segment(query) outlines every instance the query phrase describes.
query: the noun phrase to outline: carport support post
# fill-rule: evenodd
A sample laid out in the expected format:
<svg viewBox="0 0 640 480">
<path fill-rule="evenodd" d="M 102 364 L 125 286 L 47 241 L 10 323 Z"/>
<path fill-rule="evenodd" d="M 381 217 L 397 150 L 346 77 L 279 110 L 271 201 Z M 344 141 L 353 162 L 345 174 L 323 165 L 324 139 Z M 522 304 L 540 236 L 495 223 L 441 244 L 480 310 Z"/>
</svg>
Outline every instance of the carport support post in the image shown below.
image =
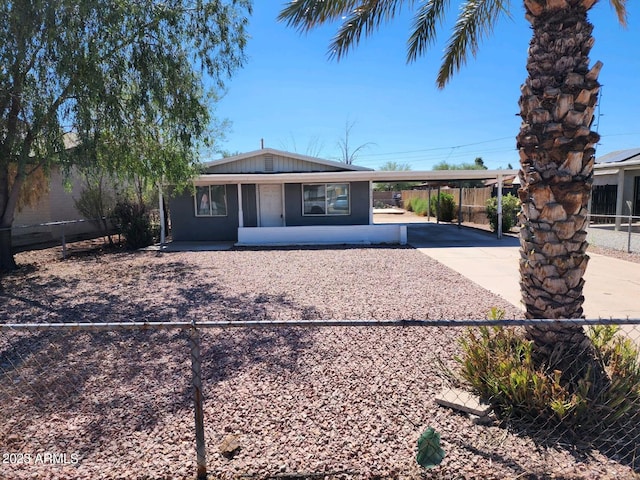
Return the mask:
<svg viewBox="0 0 640 480">
<path fill-rule="evenodd" d="M 428 189 L 427 204 L 427 219 L 430 223 L 430 214 L 431 196 L 431 188 L 429 185 Z"/>
<path fill-rule="evenodd" d="M 440 216 L 440 197 L 441 189 L 440 184 L 437 188 L 437 195 L 436 210 L 436 214 L 437 218 L 436 219 L 436 223 L 439 224 Z"/>
<path fill-rule="evenodd" d="M 502 238 L 502 218 L 503 214 L 502 209 L 502 199 L 503 179 L 502 175 L 498 175 L 497 180 L 497 238 L 500 239 Z"/>
<path fill-rule="evenodd" d="M 463 196 L 462 191 L 462 182 L 459 182 L 459 196 L 458 215 L 458 225 L 459 229 L 461 225 L 462 209 L 462 200 Z"/>
</svg>

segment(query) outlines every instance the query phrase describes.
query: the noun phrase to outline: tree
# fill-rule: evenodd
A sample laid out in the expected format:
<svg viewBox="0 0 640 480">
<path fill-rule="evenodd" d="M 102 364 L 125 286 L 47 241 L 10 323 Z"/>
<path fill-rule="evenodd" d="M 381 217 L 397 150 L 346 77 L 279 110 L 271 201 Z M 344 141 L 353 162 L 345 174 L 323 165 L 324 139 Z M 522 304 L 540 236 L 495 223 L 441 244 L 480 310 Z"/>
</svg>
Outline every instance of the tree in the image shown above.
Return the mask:
<svg viewBox="0 0 640 480">
<path fill-rule="evenodd" d="M 394 191 L 396 192 L 404 190 L 408 190 L 412 188 L 417 182 L 398 182 L 396 183 L 376 183 L 373 189 L 380 191 Z M 411 167 L 408 163 L 400 163 L 393 161 L 387 161 L 379 167 L 379 170 L 384 171 L 410 171 Z"/>
<path fill-rule="evenodd" d="M 595 148 L 599 135 L 590 129 L 600 86 L 597 79 L 602 63 L 589 66 L 589 54 L 594 41 L 588 14 L 596 0 L 524 0 L 526 17 L 533 27 L 527 62 L 527 75 L 519 102 L 522 125 L 516 141 L 521 164 L 521 255 L 520 266 L 522 295 L 528 318 L 570 319 L 583 317 L 583 276 L 587 265 L 585 224 L 587 216 L 587 204 L 591 189 Z M 388 0 L 365 2 L 355 0 L 299 0 L 289 2 L 278 18 L 303 31 L 328 22 L 343 21 L 329 48 L 331 55 L 339 60 L 358 43 L 363 33 L 368 36 L 397 13 L 401 6 L 417 6 L 408 46 L 408 61 L 413 61 L 433 44 L 450 2 L 438 0 L 419 2 Z M 462 5 L 437 76 L 437 85 L 442 89 L 465 62 L 470 53 L 475 55 L 481 39 L 491 31 L 508 5 L 498 0 L 477 1 L 465 0 Z M 550 364 L 579 370 L 579 374 L 591 368 L 590 355 L 590 343 L 581 326 L 546 323 L 526 330 L 538 350 Z M 622 25 L 626 23 L 625 0 L 610 0 Z"/>
<path fill-rule="evenodd" d="M 477 157 L 473 163 L 450 164 L 445 161 L 443 161 L 433 166 L 433 170 L 486 170 L 487 168 L 484 164 L 483 158 Z M 457 185 L 462 188 L 465 187 L 467 188 L 484 187 L 484 182 L 481 180 L 472 180 L 470 181 L 458 182 Z"/>
<path fill-rule="evenodd" d="M 204 77 L 209 76 L 216 87 L 222 87 L 224 79 L 242 64 L 246 37 L 245 28 L 251 9 L 250 0 L 237 0 L 232 2 L 184 0 L 99 2 L 95 0 L 35 0 L 1 3 L 0 12 L 3 20 L 0 24 L 0 153 L 0 272 L 16 268 L 11 251 L 11 227 L 22 187 L 30 176 L 40 168 L 47 169 L 56 164 L 65 172 L 89 149 L 105 170 L 127 176 L 134 174 L 155 180 L 184 181 L 196 170 L 196 149 L 201 145 L 210 119 Z"/>
<path fill-rule="evenodd" d="M 348 165 L 352 165 L 355 161 L 360 151 L 364 149 L 373 144 L 372 142 L 368 142 L 360 145 L 354 149 L 350 146 L 349 141 L 350 134 L 355 122 L 349 122 L 348 119 L 345 123 L 345 128 L 344 135 L 338 142 L 338 146 L 340 150 L 341 154 L 340 161 Z"/>
</svg>

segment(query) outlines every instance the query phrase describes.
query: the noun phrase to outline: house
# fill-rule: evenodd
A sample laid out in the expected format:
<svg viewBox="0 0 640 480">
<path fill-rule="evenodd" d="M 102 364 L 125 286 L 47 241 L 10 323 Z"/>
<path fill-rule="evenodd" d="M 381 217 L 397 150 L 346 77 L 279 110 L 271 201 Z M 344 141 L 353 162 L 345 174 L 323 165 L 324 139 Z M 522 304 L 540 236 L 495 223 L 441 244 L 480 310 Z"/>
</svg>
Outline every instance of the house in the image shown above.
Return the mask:
<svg viewBox="0 0 640 480">
<path fill-rule="evenodd" d="M 398 225 L 373 225 L 371 169 L 363 167 L 267 148 L 206 163 L 203 173 L 194 180 L 195 190 L 172 196 L 169 204 L 173 241 L 233 241 L 240 245 L 256 245 L 368 243 L 406 243 L 406 227 Z"/>
<path fill-rule="evenodd" d="M 614 215 L 619 216 L 615 220 L 617 230 L 621 224 L 622 216 L 628 216 L 631 212 L 632 216 L 640 216 L 640 148 L 615 151 L 597 158 L 594 167 L 594 179 L 590 210 L 592 215 Z M 628 204 L 632 208 L 629 212 Z"/>
<path fill-rule="evenodd" d="M 93 223 L 85 220 L 75 205 L 75 199 L 79 198 L 84 187 L 84 182 L 76 170 L 72 169 L 71 174 L 67 177 L 61 172 L 58 166 L 54 165 L 50 170 L 46 191 L 39 195 L 37 202 L 32 205 L 25 205 L 16 211 L 12 229 L 12 245 L 16 248 L 24 248 L 29 246 L 54 242 L 60 242 L 63 234 L 67 241 L 82 238 L 91 238 L 101 235 L 100 229 Z"/>
</svg>

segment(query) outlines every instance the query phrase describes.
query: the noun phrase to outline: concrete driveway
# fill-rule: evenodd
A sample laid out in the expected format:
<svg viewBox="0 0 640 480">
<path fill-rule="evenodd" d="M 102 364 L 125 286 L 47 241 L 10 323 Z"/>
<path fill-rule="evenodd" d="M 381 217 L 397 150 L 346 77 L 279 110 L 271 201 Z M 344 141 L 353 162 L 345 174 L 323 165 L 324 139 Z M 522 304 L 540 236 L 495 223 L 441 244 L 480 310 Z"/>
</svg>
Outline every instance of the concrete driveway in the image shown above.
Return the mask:
<svg viewBox="0 0 640 480">
<path fill-rule="evenodd" d="M 511 303 L 522 308 L 520 301 L 519 272 L 519 239 L 513 236 L 504 236 L 499 241 L 493 234 L 475 229 L 447 224 L 421 223 L 423 224 L 408 224 L 408 243 L 418 250 L 454 270 L 490 291 L 499 295 Z M 584 294 L 585 298 L 584 309 L 586 318 L 633 318 L 640 319 L 640 268 L 638 264 L 590 253 L 591 258 L 585 276 Z"/>
</svg>

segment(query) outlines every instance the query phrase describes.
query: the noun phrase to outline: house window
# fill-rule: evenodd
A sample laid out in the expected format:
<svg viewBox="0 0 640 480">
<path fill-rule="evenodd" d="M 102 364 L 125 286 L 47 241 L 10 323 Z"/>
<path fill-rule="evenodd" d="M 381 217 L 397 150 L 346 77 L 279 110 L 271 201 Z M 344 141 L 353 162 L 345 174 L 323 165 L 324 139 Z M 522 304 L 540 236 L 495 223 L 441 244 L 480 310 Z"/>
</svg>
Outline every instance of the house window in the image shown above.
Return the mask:
<svg viewBox="0 0 640 480">
<path fill-rule="evenodd" d="M 195 204 L 195 212 L 196 216 L 227 216 L 226 191 L 226 185 L 211 185 L 209 186 L 202 186 L 196 187 Z"/>
<path fill-rule="evenodd" d="M 303 195 L 303 215 L 350 215 L 350 191 L 349 184 L 339 184 L 308 184 L 302 185 Z"/>
</svg>

